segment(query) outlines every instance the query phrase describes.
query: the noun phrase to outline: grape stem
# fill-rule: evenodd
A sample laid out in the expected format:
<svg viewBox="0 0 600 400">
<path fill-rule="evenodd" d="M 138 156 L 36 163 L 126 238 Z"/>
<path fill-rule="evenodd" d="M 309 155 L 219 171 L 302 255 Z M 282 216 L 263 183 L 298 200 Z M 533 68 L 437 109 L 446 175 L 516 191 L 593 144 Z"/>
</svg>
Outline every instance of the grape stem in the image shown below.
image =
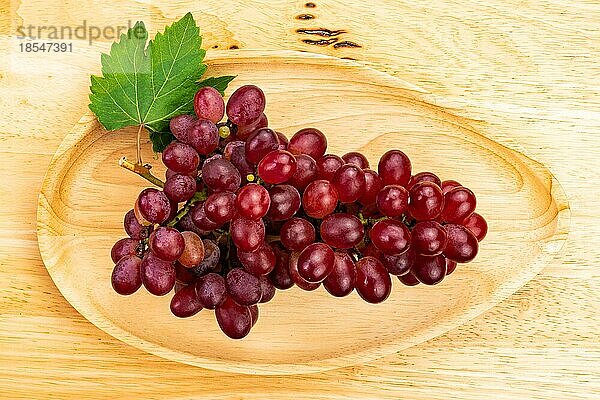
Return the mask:
<svg viewBox="0 0 600 400">
<path fill-rule="evenodd" d="M 219 230 L 213 231 L 213 237 L 215 238 L 215 242 L 218 244 L 222 244 L 223 245 L 228 243 L 230 236 L 229 232 L 225 230 L 221 229 L 217 229 Z"/>
<path fill-rule="evenodd" d="M 171 221 L 166 224 L 166 226 L 171 227 L 175 226 L 190 210 L 194 205 L 201 201 L 207 199 L 207 194 L 205 190 L 200 192 L 196 192 L 192 198 L 186 202 L 185 206 L 183 207 Z"/>
<path fill-rule="evenodd" d="M 357 215 L 363 226 L 367 226 L 383 220 L 387 219 L 389 218 L 385 216 L 378 218 L 367 218 L 363 216 L 362 212 L 359 212 Z"/>
<path fill-rule="evenodd" d="M 278 235 L 266 235 L 265 240 L 270 243 L 273 242 L 280 241 L 280 236 Z"/>
<path fill-rule="evenodd" d="M 367 219 L 363 216 L 362 212 L 358 212 L 357 215 L 357 216 L 361 222 L 363 224 L 361 225 L 366 225 L 368 223 L 368 219 Z"/>
<path fill-rule="evenodd" d="M 147 180 L 158 187 L 163 188 L 165 183 L 155 176 L 150 173 L 151 165 L 147 164 L 141 165 L 143 164 L 135 164 L 129 161 L 126 157 L 122 157 L 119 161 L 119 165 L 124 168 L 132 172 L 133 172 Z"/>
</svg>

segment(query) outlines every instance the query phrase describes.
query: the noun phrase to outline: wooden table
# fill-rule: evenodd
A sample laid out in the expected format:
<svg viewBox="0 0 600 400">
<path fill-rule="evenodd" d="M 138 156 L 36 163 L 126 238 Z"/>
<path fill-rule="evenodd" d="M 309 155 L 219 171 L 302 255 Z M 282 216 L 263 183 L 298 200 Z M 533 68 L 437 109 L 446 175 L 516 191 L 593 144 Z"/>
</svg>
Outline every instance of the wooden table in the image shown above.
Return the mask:
<svg viewBox="0 0 600 400">
<path fill-rule="evenodd" d="M 0 166 L 2 171 L 0 237 L 0 399 L 69 398 L 308 398 L 513 399 L 600 398 L 600 277 L 596 263 L 600 258 L 600 205 L 598 185 L 600 178 L 600 30 L 600 5 L 594 0 L 533 2 L 511 0 L 491 2 L 469 0 L 415 1 L 377 0 L 362 2 L 315 0 L 316 7 L 307 7 L 304 1 L 226 1 L 222 2 L 138 1 L 68 2 L 31 0 L 3 1 L 0 16 Z M 73 41 L 73 54 L 21 54 L 15 34 L 16 25 L 78 26 L 86 19 L 88 25 L 115 26 L 142 18 L 153 32 L 190 9 L 204 32 L 204 47 L 216 51 L 233 48 L 292 49 L 352 58 L 427 89 L 435 102 L 471 119 L 490 137 L 547 165 L 565 188 L 572 210 L 571 232 L 556 267 L 550 267 L 501 304 L 472 321 L 437 338 L 397 354 L 367 364 L 311 375 L 263 377 L 222 373 L 176 363 L 146 354 L 109 336 L 84 319 L 62 297 L 42 265 L 35 234 L 37 198 L 46 167 L 64 135 L 86 110 L 89 74 L 99 71 L 99 52 L 108 50 L 110 39 Z M 327 28 L 332 36 L 298 33 L 297 29 Z M 304 42 L 324 39 L 330 41 L 319 45 Z"/>
</svg>

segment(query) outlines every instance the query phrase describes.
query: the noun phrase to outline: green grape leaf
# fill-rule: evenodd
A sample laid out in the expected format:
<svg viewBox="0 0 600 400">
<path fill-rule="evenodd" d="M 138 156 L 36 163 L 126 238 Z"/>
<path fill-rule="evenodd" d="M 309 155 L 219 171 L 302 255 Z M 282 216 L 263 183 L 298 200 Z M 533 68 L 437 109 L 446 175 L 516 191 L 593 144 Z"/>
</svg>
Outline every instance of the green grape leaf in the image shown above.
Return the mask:
<svg viewBox="0 0 600 400">
<path fill-rule="evenodd" d="M 228 85 L 236 76 L 222 76 L 220 77 L 210 77 L 206 79 L 197 82 L 198 87 L 205 87 L 209 86 L 214 88 L 223 96 L 226 89 L 227 89 Z"/>
<path fill-rule="evenodd" d="M 150 139 L 153 145 L 153 151 L 157 153 L 162 152 L 175 138 L 173 134 L 169 131 L 163 132 L 158 132 L 150 131 L 149 134 Z"/>
<path fill-rule="evenodd" d="M 149 90 L 150 63 L 145 54 L 145 49 L 147 38 L 147 32 L 142 22 L 137 22 L 134 27 L 120 37 L 120 42 L 113 43 L 109 55 L 105 54 L 101 55 L 102 72 L 103 76 L 91 76 L 91 90 L 89 107 L 96 115 L 103 126 L 108 130 L 115 130 L 123 127 L 141 124 L 145 112 L 142 98 L 146 96 Z"/>
<path fill-rule="evenodd" d="M 91 76 L 90 107 L 106 130 L 114 130 L 129 126 L 142 125 L 149 131 L 154 151 L 161 152 L 173 138 L 169 130 L 169 120 L 176 115 L 193 112 L 193 97 L 198 88 L 196 83 L 206 70 L 206 65 L 202 63 L 205 53 L 201 47 L 202 39 L 195 21 L 191 13 L 187 13 L 184 17 L 164 29 L 164 33 L 158 33 L 147 45 L 148 33 L 143 22 L 139 22 L 110 47 L 110 54 L 101 54 L 102 76 Z"/>
</svg>

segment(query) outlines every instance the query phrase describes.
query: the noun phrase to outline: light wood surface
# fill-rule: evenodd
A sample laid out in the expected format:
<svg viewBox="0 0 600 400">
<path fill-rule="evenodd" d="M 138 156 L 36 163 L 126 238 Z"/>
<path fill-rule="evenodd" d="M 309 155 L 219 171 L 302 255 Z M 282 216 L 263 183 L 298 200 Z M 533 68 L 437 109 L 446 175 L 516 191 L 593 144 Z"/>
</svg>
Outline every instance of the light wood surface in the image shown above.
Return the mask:
<svg viewBox="0 0 600 400">
<path fill-rule="evenodd" d="M 598 243 L 600 232 L 600 203 L 598 199 L 600 132 L 599 72 L 600 36 L 597 26 L 600 10 L 596 1 L 565 2 L 473 1 L 398 2 L 381 0 L 368 2 L 316 1 L 317 8 L 307 9 L 302 1 L 228 1 L 218 7 L 212 2 L 187 4 L 179 1 L 143 2 L 131 1 L 71 2 L 3 1 L 0 16 L 0 95 L 2 187 L 0 194 L 3 217 L 0 221 L 0 394 L 5 398 L 75 398 L 102 399 L 113 396 L 124 398 L 347 398 L 476 399 L 492 396 L 498 399 L 530 398 L 541 399 L 597 398 L 600 394 L 600 365 Z M 205 31 L 205 46 L 300 50 L 351 58 L 425 88 L 429 99 L 473 120 L 472 124 L 490 138 L 518 150 L 549 167 L 565 189 L 572 211 L 570 235 L 559 257 L 518 292 L 483 315 L 439 337 L 379 360 L 323 373 L 283 377 L 257 377 L 212 371 L 160 359 L 110 337 L 83 318 L 58 292 L 41 261 L 35 234 L 37 199 L 45 170 L 64 136 L 86 110 L 89 73 L 99 71 L 99 52 L 107 50 L 108 42 L 75 41 L 73 54 L 21 54 L 13 34 L 15 24 L 78 26 L 84 18 L 100 26 L 142 18 L 155 30 L 191 9 Z M 308 45 L 301 40 L 322 37 L 295 33 L 299 28 L 343 29 L 338 38 L 362 45 L 358 48 Z M 296 15 L 311 13 L 316 19 L 297 20 Z"/>
<path fill-rule="evenodd" d="M 346 151 L 361 150 L 374 166 L 388 148 L 401 148 L 410 156 L 415 172 L 426 168 L 444 179 L 456 178 L 478 195 L 478 212 L 485 216 L 491 228 L 475 261 L 461 266 L 439 286 L 407 288 L 394 279 L 394 290 L 387 302 L 373 307 L 355 294 L 343 299 L 332 298 L 326 291 L 306 292 L 296 288 L 278 294 L 274 301 L 261 306 L 260 322 L 244 340 L 228 340 L 219 329 L 210 310 L 183 321 L 169 315 L 170 296 L 156 297 L 142 291 L 126 299 L 113 292 L 109 280 L 113 265 L 108 255 L 113 243 L 123 236 L 122 218 L 147 182 L 117 166 L 119 154 L 134 158 L 136 128 L 106 133 L 91 114 L 86 114 L 62 142 L 50 166 L 42 187 L 38 212 L 38 239 L 42 257 L 58 289 L 79 312 L 106 332 L 134 346 L 175 361 L 225 371 L 272 375 L 322 371 L 347 366 L 392 354 L 448 331 L 485 311 L 515 291 L 535 275 L 560 251 L 568 233 L 570 211 L 562 187 L 543 166 L 474 132 L 465 120 L 419 99 L 419 94 L 397 79 L 352 62 L 299 52 L 239 50 L 217 55 L 207 63 L 210 73 L 217 75 L 238 74 L 228 93 L 250 81 L 265 90 L 270 126 L 290 136 L 303 126 L 306 115 L 310 115 L 310 126 L 320 127 L 329 137 L 328 151 L 342 155 Z M 155 174 L 162 176 L 165 170 L 156 162 Z M 151 159 L 151 145 L 146 143 L 146 160 Z"/>
</svg>

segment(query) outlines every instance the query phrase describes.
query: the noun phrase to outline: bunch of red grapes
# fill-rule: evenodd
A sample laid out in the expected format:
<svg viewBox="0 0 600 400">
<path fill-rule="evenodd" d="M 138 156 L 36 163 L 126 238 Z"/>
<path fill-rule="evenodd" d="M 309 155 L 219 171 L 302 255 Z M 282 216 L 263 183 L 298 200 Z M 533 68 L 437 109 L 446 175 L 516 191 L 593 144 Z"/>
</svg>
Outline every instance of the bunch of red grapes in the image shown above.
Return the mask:
<svg viewBox="0 0 600 400">
<path fill-rule="evenodd" d="M 160 297 L 176 289 L 170 307 L 176 317 L 191 317 L 204 308 L 214 310 L 218 324 L 227 336 L 238 339 L 246 336 L 258 318 L 258 303 L 270 302 L 277 289 L 284 290 L 296 285 L 307 292 L 322 286 L 333 296 L 343 297 L 355 290 L 368 303 L 380 303 L 389 296 L 392 285 L 390 274 L 396 276 L 404 285 L 434 285 L 453 272 L 457 264 L 473 260 L 487 231 L 486 221 L 475 212 L 476 200 L 472 191 L 455 181 L 442 181 L 432 172 L 420 172 L 413 175 L 409 158 L 400 150 L 391 150 L 382 155 L 375 172 L 363 154 L 351 152 L 341 157 L 327 153 L 327 138 L 315 128 L 302 129 L 289 138 L 267 127 L 264 93 L 256 86 L 248 85 L 235 90 L 226 106 L 219 92 L 209 87 L 199 89 L 194 99 L 195 115 L 179 115 L 171 120 L 170 129 L 176 139 L 162 153 L 162 161 L 168 169 L 163 189 L 145 188 L 123 220 L 128 237 L 120 240 L 112 248 L 112 258 L 116 265 L 112 274 L 112 285 L 117 293 L 129 296 L 143 286 L 151 293 Z M 228 120 L 221 122 L 226 112 Z"/>
</svg>

